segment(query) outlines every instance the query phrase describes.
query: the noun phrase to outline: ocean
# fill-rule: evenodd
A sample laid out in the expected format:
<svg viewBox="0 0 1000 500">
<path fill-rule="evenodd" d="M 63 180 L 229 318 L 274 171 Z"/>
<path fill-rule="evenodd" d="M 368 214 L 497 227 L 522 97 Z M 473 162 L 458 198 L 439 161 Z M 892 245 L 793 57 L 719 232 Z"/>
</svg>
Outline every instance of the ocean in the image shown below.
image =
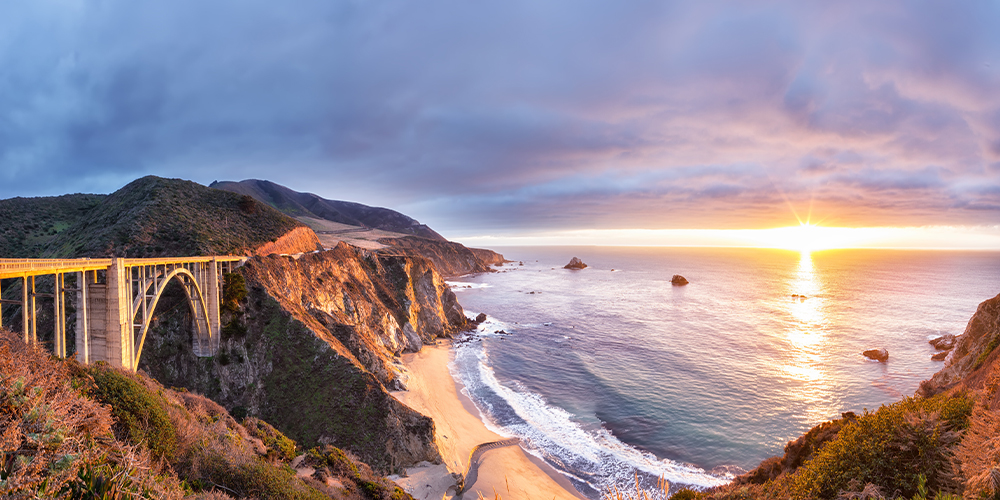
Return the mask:
<svg viewBox="0 0 1000 500">
<path fill-rule="evenodd" d="M 512 247 L 495 249 L 514 261 L 491 273 L 462 277 L 449 282 L 469 316 L 484 312 L 489 318 L 474 334 L 457 342 L 451 372 L 464 386 L 490 428 L 503 435 L 521 437 L 524 449 L 558 469 L 584 494 L 596 500 L 613 487 L 634 491 L 636 479 L 656 497 L 657 477 L 671 482 L 671 492 L 683 486 L 705 487 L 720 484 L 770 456 L 781 455 L 785 444 L 820 422 L 900 400 L 941 367 L 928 340 L 944 334 L 961 334 L 979 303 L 1000 293 L 1000 252 L 833 250 L 805 253 L 765 249 L 612 247 Z M 871 347 L 889 350 L 888 363 L 871 362 L 860 354 Z M 561 268 L 575 255 L 591 266 L 578 272 Z M 691 282 L 685 286 L 671 286 L 672 275 L 681 274 Z"/>
</svg>

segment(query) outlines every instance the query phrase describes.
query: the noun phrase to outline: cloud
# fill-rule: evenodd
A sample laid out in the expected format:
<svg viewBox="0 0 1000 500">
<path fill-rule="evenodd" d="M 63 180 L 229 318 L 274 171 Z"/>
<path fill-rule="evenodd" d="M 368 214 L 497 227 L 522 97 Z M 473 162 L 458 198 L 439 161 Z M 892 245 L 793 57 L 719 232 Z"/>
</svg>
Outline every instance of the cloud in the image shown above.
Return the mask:
<svg viewBox="0 0 1000 500">
<path fill-rule="evenodd" d="M 997 161 L 1000 157 L 1000 42 L 994 34 L 1000 8 L 991 3 L 895 2 L 838 2 L 834 4 L 715 2 L 534 2 L 523 0 L 491 4 L 438 0 L 413 4 L 303 0 L 280 4 L 256 0 L 154 4 L 109 0 L 41 0 L 0 9 L 0 197 L 112 190 L 147 173 L 198 180 L 264 178 L 325 196 L 399 208 L 443 231 L 611 227 L 766 227 L 794 219 L 793 210 L 851 224 L 976 224 L 996 222 Z"/>
</svg>

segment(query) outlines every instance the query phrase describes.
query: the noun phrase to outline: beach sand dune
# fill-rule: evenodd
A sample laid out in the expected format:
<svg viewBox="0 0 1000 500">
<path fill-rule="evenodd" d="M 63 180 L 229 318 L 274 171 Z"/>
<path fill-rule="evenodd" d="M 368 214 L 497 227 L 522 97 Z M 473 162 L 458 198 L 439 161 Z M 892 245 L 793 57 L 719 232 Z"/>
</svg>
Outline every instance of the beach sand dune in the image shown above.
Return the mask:
<svg viewBox="0 0 1000 500">
<path fill-rule="evenodd" d="M 408 390 L 392 393 L 398 400 L 433 419 L 436 426 L 436 438 L 445 463 L 437 466 L 427 465 L 407 470 L 406 477 L 393 478 L 418 500 L 438 500 L 443 497 L 450 498 L 456 493 L 451 473 L 456 472 L 464 474 L 468 468 L 471 451 L 479 444 L 501 440 L 506 438 L 487 429 L 473 403 L 461 391 L 461 387 L 453 379 L 448 368 L 452 355 L 451 342 L 441 342 L 436 345 L 427 345 L 417 353 L 407 354 L 402 358 L 408 372 L 406 382 Z M 491 499 L 497 494 L 507 500 L 586 500 L 564 477 L 543 462 L 528 455 L 517 445 L 488 450 L 479 457 L 476 473 L 470 476 L 471 484 L 467 484 L 462 497 L 473 500 L 480 494 Z"/>
</svg>

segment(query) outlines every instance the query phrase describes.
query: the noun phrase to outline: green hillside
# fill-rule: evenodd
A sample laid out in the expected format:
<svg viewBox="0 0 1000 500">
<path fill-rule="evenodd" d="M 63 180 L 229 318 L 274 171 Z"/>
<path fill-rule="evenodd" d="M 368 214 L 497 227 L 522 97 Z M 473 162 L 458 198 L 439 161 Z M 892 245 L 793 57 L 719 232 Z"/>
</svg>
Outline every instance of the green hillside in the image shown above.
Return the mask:
<svg viewBox="0 0 1000 500">
<path fill-rule="evenodd" d="M 93 209 L 105 199 L 108 195 L 80 194 L 72 194 L 55 197 L 23 198 L 19 197 L 0 201 L 0 258 L 30 258 L 40 256 L 49 243 L 68 228 L 78 223 Z"/>
<path fill-rule="evenodd" d="M 219 254 L 242 254 L 304 225 L 251 197 L 210 188 L 188 181 L 147 176 L 136 180 L 110 195 L 73 195 L 43 198 L 17 198 L 0 201 L 0 257 L 13 258 L 130 257 L 185 256 Z"/>
</svg>

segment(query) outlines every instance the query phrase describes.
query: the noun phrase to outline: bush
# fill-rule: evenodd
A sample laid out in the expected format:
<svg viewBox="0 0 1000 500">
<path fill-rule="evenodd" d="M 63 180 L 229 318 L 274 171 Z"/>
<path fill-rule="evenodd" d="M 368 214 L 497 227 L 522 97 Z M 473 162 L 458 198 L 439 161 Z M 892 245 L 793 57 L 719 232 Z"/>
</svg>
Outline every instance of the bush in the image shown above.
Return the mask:
<svg viewBox="0 0 1000 500">
<path fill-rule="evenodd" d="M 239 303 L 245 299 L 247 295 L 246 283 L 244 277 L 238 273 L 228 273 L 224 275 L 223 296 L 222 309 L 231 313 L 239 310 Z"/>
<path fill-rule="evenodd" d="M 851 489 L 857 485 L 871 483 L 887 494 L 911 497 L 916 494 L 921 475 L 926 478 L 927 487 L 933 491 L 953 488 L 949 473 L 951 452 L 961 438 L 961 431 L 967 427 L 974 402 L 965 393 L 954 396 L 941 395 L 928 399 L 912 397 L 863 415 L 845 425 L 836 438 L 820 449 L 795 475 L 792 486 L 793 496 L 801 498 L 835 498 L 839 492 Z"/>
<path fill-rule="evenodd" d="M 678 491 L 673 494 L 669 497 L 669 500 L 697 500 L 702 496 L 697 492 L 686 488 Z"/>
<path fill-rule="evenodd" d="M 166 409 L 168 402 L 161 396 L 148 389 L 132 375 L 103 363 L 99 363 L 87 370 L 95 382 L 91 395 L 102 403 L 110 406 L 115 422 L 114 430 L 117 437 L 136 445 L 144 445 L 156 456 L 172 460 L 175 454 L 177 443 L 176 429 L 172 425 Z"/>
<path fill-rule="evenodd" d="M 296 454 L 296 443 L 266 422 L 256 418 L 251 417 L 243 420 L 242 424 L 247 431 L 251 436 L 261 440 L 268 449 L 268 457 L 273 459 L 288 460 L 295 458 Z"/>
</svg>

